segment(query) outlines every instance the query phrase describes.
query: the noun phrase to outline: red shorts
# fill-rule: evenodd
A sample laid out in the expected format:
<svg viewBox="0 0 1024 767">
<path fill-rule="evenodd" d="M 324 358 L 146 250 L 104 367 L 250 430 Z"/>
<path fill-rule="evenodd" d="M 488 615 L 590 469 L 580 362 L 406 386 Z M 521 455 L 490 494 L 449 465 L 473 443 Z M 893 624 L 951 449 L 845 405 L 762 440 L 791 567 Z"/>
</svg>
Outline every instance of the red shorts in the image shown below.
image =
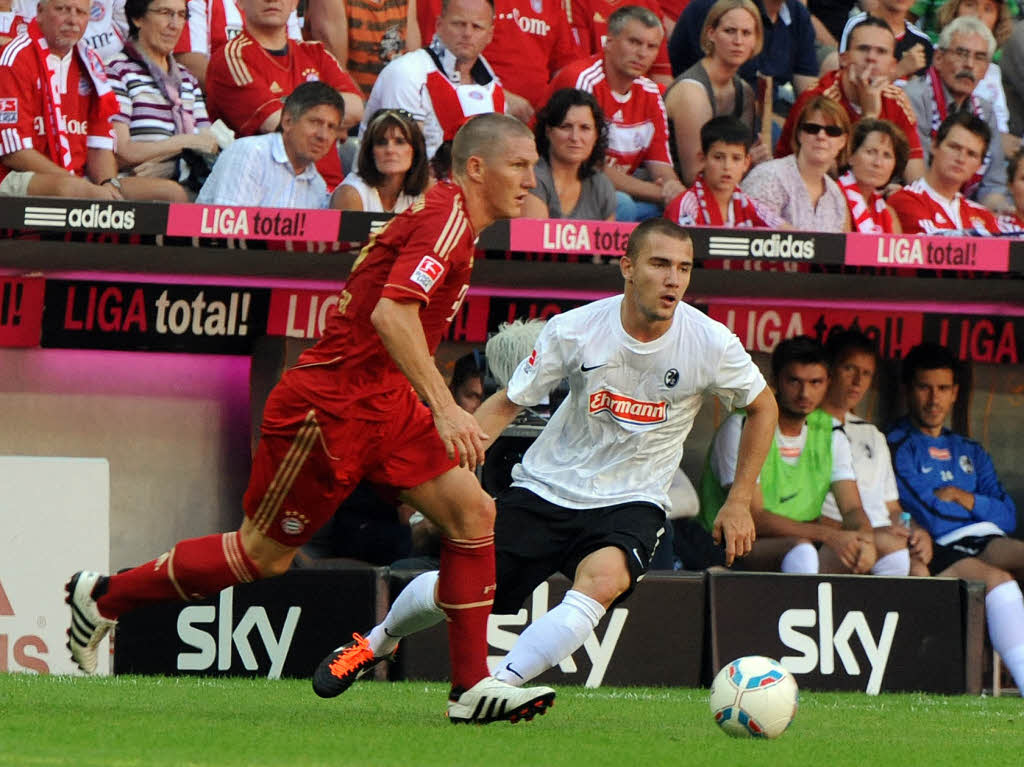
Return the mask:
<svg viewBox="0 0 1024 767">
<path fill-rule="evenodd" d="M 265 407 L 261 434 L 243 504 L 246 515 L 259 531 L 285 546 L 299 546 L 309 541 L 315 531 L 325 524 L 358 483 L 365 479 L 377 485 L 401 490 L 416 487 L 458 466 L 457 461 L 448 458 L 429 411 L 410 390 L 401 398 L 386 421 L 351 418 L 340 419 L 302 397 L 283 382 L 272 390 Z"/>
</svg>

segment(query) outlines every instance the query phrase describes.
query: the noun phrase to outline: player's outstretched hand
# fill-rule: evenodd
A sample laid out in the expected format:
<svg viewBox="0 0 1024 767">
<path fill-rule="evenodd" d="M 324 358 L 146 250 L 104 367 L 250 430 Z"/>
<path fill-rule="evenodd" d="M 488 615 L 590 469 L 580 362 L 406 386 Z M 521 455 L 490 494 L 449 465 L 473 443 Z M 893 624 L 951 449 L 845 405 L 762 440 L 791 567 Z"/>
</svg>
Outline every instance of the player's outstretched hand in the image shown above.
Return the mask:
<svg viewBox="0 0 1024 767">
<path fill-rule="evenodd" d="M 755 526 L 748 507 L 742 504 L 726 502 L 718 512 L 714 524 L 712 534 L 715 542 L 725 546 L 725 562 L 727 566 L 731 566 L 735 558 L 746 556 L 750 552 L 756 537 Z"/>
<path fill-rule="evenodd" d="M 458 405 L 453 400 L 448 406 L 433 413 L 434 421 L 449 458 L 458 458 L 459 464 L 473 471 L 483 463 L 485 454 L 484 444 L 489 438 L 482 430 L 478 422 L 473 416 Z"/>
</svg>

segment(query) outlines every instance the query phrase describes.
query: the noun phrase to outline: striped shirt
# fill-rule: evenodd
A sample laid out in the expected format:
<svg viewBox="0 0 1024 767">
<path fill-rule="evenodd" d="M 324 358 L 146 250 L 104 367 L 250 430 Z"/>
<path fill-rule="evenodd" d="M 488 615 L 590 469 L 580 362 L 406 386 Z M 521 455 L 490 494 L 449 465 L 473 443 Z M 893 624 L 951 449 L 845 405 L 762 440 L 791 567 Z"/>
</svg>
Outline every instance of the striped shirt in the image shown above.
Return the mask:
<svg viewBox="0 0 1024 767">
<path fill-rule="evenodd" d="M 118 100 L 120 113 L 111 119 L 115 122 L 128 123 L 131 137 L 136 141 L 161 141 L 177 134 L 172 114 L 172 106 L 144 64 L 121 52 L 112 57 L 106 65 L 108 81 Z M 184 68 L 178 66 L 181 77 L 180 94 L 184 111 L 191 114 L 195 124 L 194 133 L 210 125 L 204 97 L 196 78 Z"/>
<path fill-rule="evenodd" d="M 286 154 L 282 134 L 276 132 L 237 139 L 221 153 L 211 173 L 198 195 L 196 203 L 261 207 L 322 209 L 328 206 L 327 185 L 314 164 L 308 165 L 302 173 L 296 174 Z"/>
</svg>

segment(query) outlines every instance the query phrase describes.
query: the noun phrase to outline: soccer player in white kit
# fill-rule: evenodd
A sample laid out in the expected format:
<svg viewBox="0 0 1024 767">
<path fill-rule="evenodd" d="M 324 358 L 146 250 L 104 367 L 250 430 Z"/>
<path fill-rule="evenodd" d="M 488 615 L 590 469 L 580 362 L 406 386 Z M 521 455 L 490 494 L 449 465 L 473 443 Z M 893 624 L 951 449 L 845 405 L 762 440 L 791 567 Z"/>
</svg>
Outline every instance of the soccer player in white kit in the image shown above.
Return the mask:
<svg viewBox="0 0 1024 767">
<path fill-rule="evenodd" d="M 537 405 L 565 377 L 571 391 L 512 473 L 512 486 L 499 497 L 496 527 L 497 585 L 494 613 L 515 612 L 537 585 L 559 570 L 574 582 L 561 603 L 526 629 L 494 675 L 511 684 L 523 684 L 578 650 L 611 605 L 625 598 L 647 571 L 670 507 L 668 490 L 704 393 L 714 393 L 728 410 L 746 408 L 736 478 L 714 524 L 714 538 L 725 545 L 727 563 L 748 553 L 756 536 L 748 505 L 777 423 L 776 401 L 755 364 L 730 329 L 682 301 L 693 267 L 693 245 L 685 229 L 666 219 L 649 219 L 634 229 L 620 267 L 625 283 L 623 295 L 600 300 L 549 319 L 531 354 L 515 371 L 506 390 L 495 393 L 475 412 L 483 431 L 493 439 L 526 407 Z M 313 689 L 324 698 L 340 694 L 362 673 L 394 653 L 400 638 L 440 622 L 445 617 L 435 598 L 436 571 L 419 576 L 401 592 L 384 621 L 364 637 L 358 636 L 323 659 L 314 676 Z"/>
</svg>

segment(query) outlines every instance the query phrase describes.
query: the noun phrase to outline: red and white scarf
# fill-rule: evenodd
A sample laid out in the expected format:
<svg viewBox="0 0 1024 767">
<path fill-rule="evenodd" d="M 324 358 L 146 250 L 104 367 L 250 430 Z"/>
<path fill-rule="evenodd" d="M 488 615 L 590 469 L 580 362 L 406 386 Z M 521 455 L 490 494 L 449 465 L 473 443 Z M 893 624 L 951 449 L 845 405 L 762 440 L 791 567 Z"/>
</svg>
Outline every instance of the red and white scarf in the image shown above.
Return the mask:
<svg viewBox="0 0 1024 767">
<path fill-rule="evenodd" d="M 42 118 L 45 124 L 50 159 L 65 169 L 72 170 L 72 153 L 66 129 L 67 124 L 62 109 L 59 77 L 50 65 L 48 44 L 39 27 L 37 20 L 33 19 L 28 26 L 27 32 L 32 41 L 40 72 L 45 74 L 42 92 L 44 104 Z M 82 68 L 89 76 L 100 104 L 99 116 L 106 120 L 119 112 L 118 100 L 107 82 L 101 58 L 83 41 L 79 41 L 75 48 Z"/>
<path fill-rule="evenodd" d="M 837 181 L 845 196 L 851 215 L 853 224 L 852 231 L 867 233 L 893 233 L 893 223 L 891 214 L 883 197 L 876 192 L 872 192 L 870 198 L 866 199 L 860 189 L 852 171 L 846 171 Z"/>
<path fill-rule="evenodd" d="M 724 221 L 719 204 L 705 184 L 703 174 L 698 174 L 691 188 L 696 198 L 699 209 L 697 224 L 713 226 L 724 226 L 728 224 L 739 227 L 746 226 L 763 227 L 767 225 L 757 211 L 750 198 L 737 187 L 734 191 L 730 203 L 732 214 L 732 222 Z"/>
<path fill-rule="evenodd" d="M 933 106 L 931 116 L 931 128 L 930 133 L 932 140 L 936 139 L 939 127 L 948 115 L 949 107 L 944 85 L 934 66 L 931 66 L 927 72 L 933 95 Z M 978 188 L 991 162 L 991 148 L 986 153 L 979 168 L 974 175 L 961 188 L 961 192 L 969 198 Z M 969 99 L 971 112 L 979 118 L 984 119 L 980 101 L 972 93 Z M 992 137 L 992 141 L 999 140 L 998 133 Z"/>
</svg>

